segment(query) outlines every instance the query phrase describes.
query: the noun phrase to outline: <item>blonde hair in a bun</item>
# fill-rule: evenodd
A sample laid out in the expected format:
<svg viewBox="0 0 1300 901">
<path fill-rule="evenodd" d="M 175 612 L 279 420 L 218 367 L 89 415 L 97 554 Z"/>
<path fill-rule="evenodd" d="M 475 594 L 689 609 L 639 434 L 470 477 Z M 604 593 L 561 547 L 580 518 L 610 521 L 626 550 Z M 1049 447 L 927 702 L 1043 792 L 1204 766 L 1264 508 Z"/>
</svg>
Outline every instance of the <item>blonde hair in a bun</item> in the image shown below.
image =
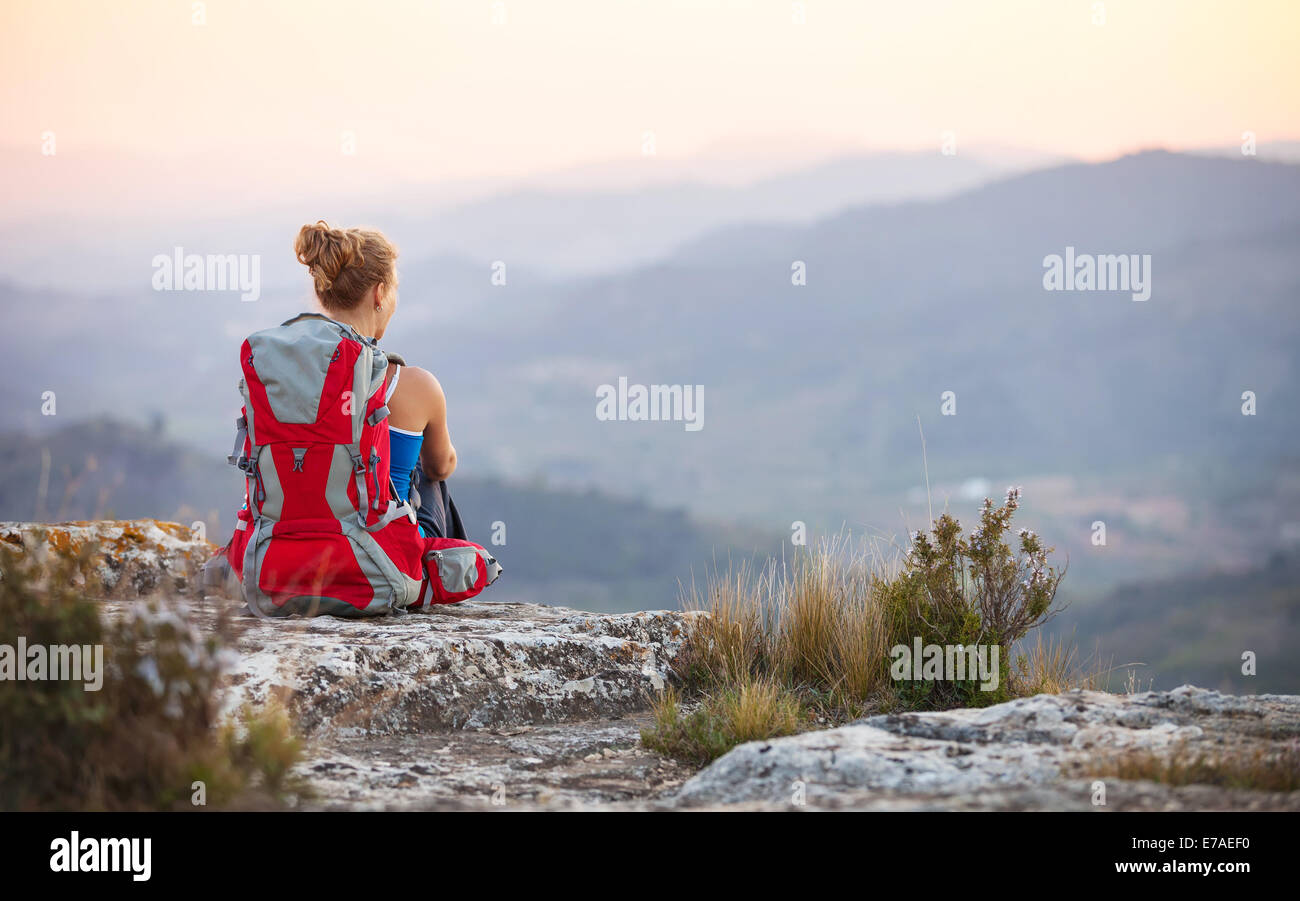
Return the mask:
<svg viewBox="0 0 1300 901">
<path fill-rule="evenodd" d="M 301 227 L 294 244 L 296 258 L 309 268 L 317 296 L 327 310 L 351 310 L 359 304 L 366 293 L 381 282 L 390 288 L 395 287 L 395 264 L 397 249 L 381 232 L 372 229 L 352 228 L 347 229 L 333 228 L 323 220 Z"/>
</svg>

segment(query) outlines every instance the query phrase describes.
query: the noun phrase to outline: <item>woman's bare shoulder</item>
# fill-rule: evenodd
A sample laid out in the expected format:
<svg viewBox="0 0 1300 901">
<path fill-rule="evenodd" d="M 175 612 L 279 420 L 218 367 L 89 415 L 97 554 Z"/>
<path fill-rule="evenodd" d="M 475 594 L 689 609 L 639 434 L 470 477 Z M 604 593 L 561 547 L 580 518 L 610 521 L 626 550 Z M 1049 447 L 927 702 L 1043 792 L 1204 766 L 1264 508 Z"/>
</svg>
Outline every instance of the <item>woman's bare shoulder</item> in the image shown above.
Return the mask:
<svg viewBox="0 0 1300 901">
<path fill-rule="evenodd" d="M 443 392 L 440 384 L 435 376 L 426 369 L 416 366 L 404 365 L 401 369 L 396 391 L 415 399 L 426 398 L 432 400 L 443 398 Z"/>
</svg>

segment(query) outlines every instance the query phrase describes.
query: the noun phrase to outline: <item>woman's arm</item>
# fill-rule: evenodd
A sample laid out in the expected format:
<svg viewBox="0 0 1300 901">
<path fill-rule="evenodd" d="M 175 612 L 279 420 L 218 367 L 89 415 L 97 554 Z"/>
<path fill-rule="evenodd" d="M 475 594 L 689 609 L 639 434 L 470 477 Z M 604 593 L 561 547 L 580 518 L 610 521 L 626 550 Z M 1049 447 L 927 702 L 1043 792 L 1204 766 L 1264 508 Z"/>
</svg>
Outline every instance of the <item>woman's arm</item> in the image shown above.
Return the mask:
<svg viewBox="0 0 1300 901">
<path fill-rule="evenodd" d="M 406 366 L 402 368 L 397 385 L 389 402 L 391 425 L 410 431 L 421 431 L 424 437 L 420 452 L 421 466 L 426 476 L 433 481 L 442 481 L 451 476 L 457 465 L 456 453 L 451 441 L 447 421 L 446 397 L 440 384 L 433 374 L 419 367 Z"/>
</svg>

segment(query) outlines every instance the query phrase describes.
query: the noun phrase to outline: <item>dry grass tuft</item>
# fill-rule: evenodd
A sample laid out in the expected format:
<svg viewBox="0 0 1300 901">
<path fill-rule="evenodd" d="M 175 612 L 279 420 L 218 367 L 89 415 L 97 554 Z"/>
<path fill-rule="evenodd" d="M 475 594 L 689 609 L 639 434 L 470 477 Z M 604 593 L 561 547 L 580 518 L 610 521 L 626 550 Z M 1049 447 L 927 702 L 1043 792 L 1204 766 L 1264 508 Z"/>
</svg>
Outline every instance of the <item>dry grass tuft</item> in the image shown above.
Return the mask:
<svg viewBox="0 0 1300 901">
<path fill-rule="evenodd" d="M 1109 691 L 1111 679 L 1116 671 L 1139 664 L 1126 664 L 1121 666 L 1101 665 L 1096 654 L 1087 659 L 1080 658 L 1075 641 L 1051 636 L 1045 642 L 1041 632 L 1036 635 L 1034 644 L 1021 649 L 1013 679 L 1012 693 L 1019 697 L 1041 694 L 1054 694 L 1074 690 Z M 1134 671 L 1129 669 L 1128 685 L 1135 685 Z"/>
<path fill-rule="evenodd" d="M 1281 747 L 1257 747 L 1250 750 L 1215 753 L 1180 743 L 1164 753 L 1146 749 L 1117 753 L 1101 759 L 1093 775 L 1135 781 L 1150 781 L 1174 786 L 1205 785 L 1223 788 L 1277 792 L 1291 792 L 1300 790 L 1300 743 L 1293 741 Z"/>
<path fill-rule="evenodd" d="M 766 679 L 755 679 L 733 687 L 728 687 L 702 696 L 698 705 L 688 712 L 684 711 L 680 696 L 675 688 L 670 687 L 654 701 L 654 724 L 642 732 L 643 745 L 666 755 L 703 766 L 741 743 L 798 733 L 806 724 L 806 715 L 797 698 L 777 683 Z"/>
</svg>

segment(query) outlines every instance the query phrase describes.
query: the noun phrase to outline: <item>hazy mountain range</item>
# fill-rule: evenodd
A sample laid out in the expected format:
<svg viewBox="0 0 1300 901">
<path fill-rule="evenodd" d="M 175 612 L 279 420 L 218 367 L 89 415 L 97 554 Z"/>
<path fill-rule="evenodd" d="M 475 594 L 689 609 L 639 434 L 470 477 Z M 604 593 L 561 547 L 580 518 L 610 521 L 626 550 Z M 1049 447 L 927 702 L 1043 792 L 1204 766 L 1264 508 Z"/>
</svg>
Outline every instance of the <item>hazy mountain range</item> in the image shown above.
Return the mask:
<svg viewBox="0 0 1300 901">
<path fill-rule="evenodd" d="M 404 243 L 401 311 L 383 344 L 438 373 L 450 397 L 451 423 L 466 478 L 533 479 L 630 498 L 785 535 L 797 520 L 813 528 L 899 535 L 927 518 L 926 465 L 933 507 L 972 517 L 981 493 L 1024 484 L 1026 522 L 1071 556 L 1071 583 L 1083 592 L 1206 566 L 1248 569 L 1300 536 L 1296 384 L 1300 237 L 1300 166 L 1152 151 L 1102 164 L 1070 164 L 1013 176 L 925 199 L 856 206 L 808 223 L 801 219 L 813 186 L 852 182 L 842 171 L 786 177 L 784 193 L 755 192 L 739 221 L 682 240 L 657 260 L 598 275 L 564 277 L 507 261 L 506 284 L 492 285 L 490 261 L 442 253 L 421 258 L 418 244 Z M 221 458 L 237 407 L 235 348 L 242 337 L 308 306 L 303 279 L 282 290 L 268 268 L 260 301 L 242 304 L 234 293 L 155 293 L 144 259 L 134 289 L 110 281 L 94 292 L 4 284 L 9 382 L 4 411 L 13 428 L 32 434 L 102 413 L 139 422 L 162 415 L 169 436 Z M 1151 297 L 1136 303 L 1129 292 L 1050 292 L 1043 289 L 1044 257 L 1076 252 L 1150 256 Z M 624 377 L 631 383 L 704 386 L 703 429 L 689 432 L 681 422 L 598 421 L 597 388 Z M 549 248 L 582 230 L 542 225 L 552 196 L 517 205 L 517 224 L 495 200 L 466 215 L 486 234 L 497 209 L 501 238 Z M 672 188 L 655 188 L 623 212 L 609 195 L 589 196 L 595 226 L 633 241 L 648 209 L 671 210 Z M 288 224 L 265 253 L 290 276 Z M 780 222 L 752 221 L 783 196 L 797 213 Z M 647 226 L 647 248 L 682 225 L 671 221 L 661 231 Z M 934 154 L 930 162 L 959 173 L 964 161 Z M 45 391 L 56 393 L 57 416 L 40 412 Z M 1254 392 L 1256 415 L 1242 416 L 1245 391 Z M 1107 527 L 1106 545 L 1092 542 L 1096 521 Z M 947 391 L 957 415 L 941 415 Z M 807 284 L 791 283 L 801 263 Z"/>
<path fill-rule="evenodd" d="M 437 260 L 445 268 L 453 258 L 485 283 L 489 264 L 503 260 L 513 269 L 557 277 L 615 271 L 667 255 L 678 245 L 718 227 L 746 222 L 807 223 L 857 205 L 947 196 L 1005 175 L 1060 163 L 1059 157 L 1001 147 L 946 156 L 934 152 L 846 153 L 797 165 L 777 159 L 755 162 L 753 148 L 723 148 L 699 159 L 622 161 L 514 180 L 361 189 L 324 184 L 314 193 L 255 203 L 239 185 L 211 185 L 195 174 L 212 170 L 198 159 L 155 163 L 115 154 L 74 153 L 45 159 L 27 149 L 0 148 L 0 172 L 10 193 L 40 200 L 31 210 L 16 202 L 0 214 L 0 276 L 27 285 L 97 291 L 147 284 L 150 259 L 179 245 L 196 252 L 262 254 L 264 289 L 280 294 L 301 284 L 303 271 L 287 250 L 300 224 L 322 217 L 338 223 L 379 225 L 399 245 L 406 267 Z M 104 208 L 88 206 L 87 197 L 110 196 Z M 105 183 L 104 169 L 121 173 Z"/>
</svg>

